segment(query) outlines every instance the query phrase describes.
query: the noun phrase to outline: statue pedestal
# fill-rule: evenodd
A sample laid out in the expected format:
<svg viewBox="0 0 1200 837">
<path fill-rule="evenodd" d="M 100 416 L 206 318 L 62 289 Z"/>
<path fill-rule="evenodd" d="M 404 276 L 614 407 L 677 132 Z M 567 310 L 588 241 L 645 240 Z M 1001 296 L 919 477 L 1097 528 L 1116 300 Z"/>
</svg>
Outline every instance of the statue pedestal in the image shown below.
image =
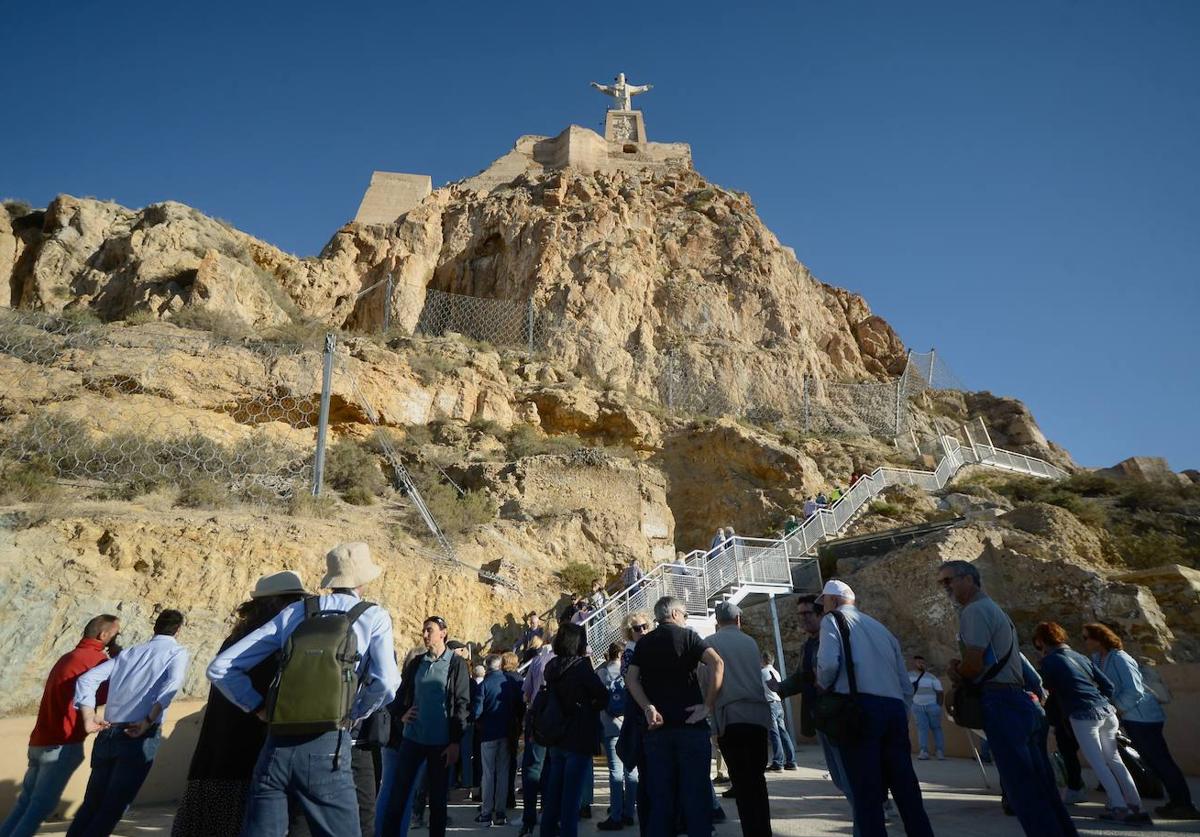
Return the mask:
<svg viewBox="0 0 1200 837">
<path fill-rule="evenodd" d="M 644 124 L 643 113 L 639 110 L 607 110 L 605 126 L 605 139 L 610 142 L 628 144 L 639 144 L 647 142 Z"/>
</svg>

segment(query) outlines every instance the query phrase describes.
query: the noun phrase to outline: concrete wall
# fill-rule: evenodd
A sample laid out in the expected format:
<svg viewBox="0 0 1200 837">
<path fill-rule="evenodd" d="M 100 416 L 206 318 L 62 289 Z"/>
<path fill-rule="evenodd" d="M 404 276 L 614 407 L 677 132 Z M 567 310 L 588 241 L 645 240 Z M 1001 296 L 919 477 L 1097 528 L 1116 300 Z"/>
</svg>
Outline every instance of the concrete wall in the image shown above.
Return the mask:
<svg viewBox="0 0 1200 837">
<path fill-rule="evenodd" d="M 431 176 L 375 171 L 372 176 L 368 189 L 364 195 L 354 219 L 355 223 L 382 225 L 391 224 L 418 204 L 432 192 Z"/>
<path fill-rule="evenodd" d="M 198 735 L 204 702 L 200 701 L 175 702 L 168 711 L 168 718 L 163 730 L 163 741 L 150 774 L 135 802 L 143 804 L 162 804 L 176 801 L 181 798 L 189 765 Z M 29 735 L 36 720 L 32 717 L 14 717 L 0 720 L 0 821 L 12 810 L 26 768 L 26 753 Z M 82 799 L 90 773 L 88 768 L 94 735 L 85 743 L 85 761 L 75 773 L 67 787 L 56 814 L 58 818 L 71 817 Z"/>
</svg>

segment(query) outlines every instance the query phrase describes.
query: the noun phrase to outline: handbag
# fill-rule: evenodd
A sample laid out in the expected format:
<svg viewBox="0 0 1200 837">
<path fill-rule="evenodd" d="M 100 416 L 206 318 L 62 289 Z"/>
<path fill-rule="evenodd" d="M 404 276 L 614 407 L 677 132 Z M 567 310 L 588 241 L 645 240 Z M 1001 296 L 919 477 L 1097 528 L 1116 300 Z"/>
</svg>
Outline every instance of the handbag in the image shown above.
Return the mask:
<svg viewBox="0 0 1200 837">
<path fill-rule="evenodd" d="M 841 637 L 849 689 L 849 694 L 827 691 L 820 693 L 816 698 L 813 709 L 813 719 L 816 729 L 822 733 L 835 745 L 849 745 L 858 740 L 866 724 L 866 714 L 858 701 L 858 692 L 848 627 L 843 615 L 836 610 L 831 612 Z"/>
<path fill-rule="evenodd" d="M 1016 631 L 1014 626 L 1012 644 L 1004 656 L 996 663 L 975 683 L 962 683 L 957 686 L 947 708 L 947 712 L 957 725 L 969 729 L 982 730 L 984 726 L 983 693 L 983 684 L 995 677 L 1007 664 L 1017 643 Z"/>
</svg>

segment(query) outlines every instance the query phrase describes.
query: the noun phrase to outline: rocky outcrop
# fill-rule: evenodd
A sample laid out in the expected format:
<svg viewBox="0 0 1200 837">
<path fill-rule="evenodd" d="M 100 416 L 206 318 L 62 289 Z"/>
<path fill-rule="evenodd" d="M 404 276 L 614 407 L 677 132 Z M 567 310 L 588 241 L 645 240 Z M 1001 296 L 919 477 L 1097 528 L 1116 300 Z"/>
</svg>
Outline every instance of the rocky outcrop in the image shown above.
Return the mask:
<svg viewBox="0 0 1200 837">
<path fill-rule="evenodd" d="M 1172 487 L 1193 485 L 1193 480 L 1186 473 L 1178 474 L 1171 470 L 1166 460 L 1161 457 L 1135 456 L 1126 459 L 1109 468 L 1096 470 L 1097 474 L 1115 479 L 1155 484 Z"/>
</svg>

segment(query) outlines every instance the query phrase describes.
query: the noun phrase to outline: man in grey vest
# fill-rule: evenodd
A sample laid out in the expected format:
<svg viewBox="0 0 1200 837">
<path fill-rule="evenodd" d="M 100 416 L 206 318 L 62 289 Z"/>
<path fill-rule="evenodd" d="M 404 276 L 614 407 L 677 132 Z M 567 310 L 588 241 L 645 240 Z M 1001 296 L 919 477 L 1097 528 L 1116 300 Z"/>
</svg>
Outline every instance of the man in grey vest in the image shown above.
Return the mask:
<svg viewBox="0 0 1200 837">
<path fill-rule="evenodd" d="M 714 720 L 717 729 L 718 745 L 727 765 L 732 785 L 736 790 L 735 798 L 744 837 L 769 837 L 772 833 L 765 770 L 767 758 L 768 730 L 772 717 L 761 675 L 760 652 L 756 642 L 741 630 L 741 611 L 736 605 L 721 601 L 715 608 L 717 631 L 707 639 L 724 663 L 723 684 L 716 698 Z"/>
</svg>

